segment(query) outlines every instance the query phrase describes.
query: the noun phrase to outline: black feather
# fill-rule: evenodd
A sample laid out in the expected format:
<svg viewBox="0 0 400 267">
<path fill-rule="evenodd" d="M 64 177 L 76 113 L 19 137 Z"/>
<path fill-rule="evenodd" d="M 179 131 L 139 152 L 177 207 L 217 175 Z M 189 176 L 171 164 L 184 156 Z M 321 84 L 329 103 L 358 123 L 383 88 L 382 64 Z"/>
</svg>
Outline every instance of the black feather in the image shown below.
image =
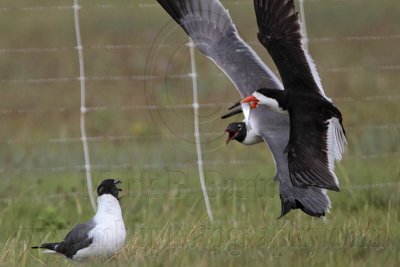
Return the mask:
<svg viewBox="0 0 400 267">
<path fill-rule="evenodd" d="M 79 224 L 74 227 L 66 236 L 62 242 L 52 243 L 45 243 L 38 246 L 33 246 L 32 249 L 48 249 L 64 255 L 69 258 L 73 258 L 74 255 L 80 250 L 89 246 L 92 242 L 94 238 L 89 238 L 88 234 L 90 230 L 94 228 L 94 222 L 90 221 L 84 224 Z"/>
</svg>

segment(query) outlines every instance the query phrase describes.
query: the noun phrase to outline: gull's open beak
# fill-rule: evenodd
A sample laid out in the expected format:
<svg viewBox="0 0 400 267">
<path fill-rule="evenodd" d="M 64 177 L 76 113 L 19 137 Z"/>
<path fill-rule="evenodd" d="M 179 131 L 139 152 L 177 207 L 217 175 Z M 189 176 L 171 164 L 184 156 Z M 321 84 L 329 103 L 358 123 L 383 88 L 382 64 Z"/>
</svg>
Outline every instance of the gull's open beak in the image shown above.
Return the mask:
<svg viewBox="0 0 400 267">
<path fill-rule="evenodd" d="M 250 108 L 253 109 L 257 107 L 259 103 L 259 100 L 255 97 L 252 95 L 249 96 L 241 100 L 243 101 L 240 102 L 244 103 L 248 103 L 250 104 Z"/>
<path fill-rule="evenodd" d="M 232 140 L 240 133 L 238 132 L 231 132 L 227 130 L 229 129 L 227 129 L 224 131 L 228 133 L 228 137 L 226 141 L 226 145 Z"/>
</svg>

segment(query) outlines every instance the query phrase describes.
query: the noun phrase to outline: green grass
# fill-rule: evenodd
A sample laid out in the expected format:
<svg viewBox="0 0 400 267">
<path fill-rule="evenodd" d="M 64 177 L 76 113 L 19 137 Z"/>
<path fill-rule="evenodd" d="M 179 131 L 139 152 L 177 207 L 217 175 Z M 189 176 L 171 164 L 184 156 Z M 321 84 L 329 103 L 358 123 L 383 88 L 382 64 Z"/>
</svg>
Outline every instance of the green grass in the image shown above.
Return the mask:
<svg viewBox="0 0 400 267">
<path fill-rule="evenodd" d="M 338 266 L 400 266 L 400 168 L 399 161 L 400 109 L 398 103 L 399 70 L 378 71 L 375 66 L 398 65 L 400 61 L 398 39 L 359 41 L 310 42 L 310 51 L 318 67 L 326 91 L 342 111 L 349 142 L 343 162 L 337 166 L 342 192 L 329 194 L 334 205 L 325 222 L 294 210 L 279 221 L 280 203 L 277 188 L 272 179 L 275 171 L 272 159 L 264 145 L 246 147 L 236 143 L 225 146 L 223 131 L 228 122 L 219 120 L 224 111 L 223 107 L 200 109 L 204 166 L 215 223 L 209 224 L 198 179 L 193 131 L 193 114 L 190 109 L 170 110 L 164 105 L 191 104 L 191 80 L 175 79 L 170 76 L 190 72 L 190 67 L 185 35 L 159 7 L 139 8 L 136 4 L 143 1 L 114 0 L 111 8 L 98 7 L 110 1 L 81 0 L 81 22 L 87 80 L 87 106 L 108 108 L 87 113 L 87 135 L 101 138 L 89 142 L 95 185 L 103 178 L 116 177 L 123 181 L 124 195 L 121 201 L 128 237 L 125 249 L 109 261 L 89 262 L 89 266 L 107 265 L 124 266 Z M 93 213 L 87 196 L 83 166 L 82 146 L 79 140 L 59 141 L 65 138 L 80 138 L 79 120 L 80 94 L 78 81 L 73 79 L 79 75 L 72 10 L 25 10 L 20 7 L 37 6 L 71 5 L 72 1 L 20 1 L 0 0 L 0 7 L 10 7 L 10 11 L 0 11 L 0 49 L 37 48 L 62 48 L 51 52 L 19 52 L 15 50 L 0 50 L 0 205 L 0 266 L 71 266 L 75 264 L 61 257 L 41 254 L 29 247 L 46 241 L 59 240 L 77 223 L 90 219 Z M 398 34 L 400 2 L 394 0 L 376 1 L 305 1 L 309 38 Z M 228 79 L 208 60 L 196 53 L 201 103 L 233 103 L 239 98 Z M 256 41 L 256 27 L 251 3 L 225 2 L 244 40 Z M 275 69 L 264 48 L 254 43 L 255 50 Z M 353 72 L 330 72 L 331 67 L 355 67 Z M 143 105 L 158 105 L 158 110 L 123 108 Z M 35 79 L 72 78 L 65 81 L 39 82 Z M 133 45 L 137 48 L 103 48 L 112 45 Z M 146 82 L 139 76 L 154 75 L 158 78 Z M 370 100 L 370 96 L 389 96 L 380 99 Z M 251 159 L 246 165 L 232 163 Z M 114 141 L 111 136 L 128 136 Z"/>
<path fill-rule="evenodd" d="M 152 266 L 171 265 L 218 266 L 222 264 L 237 265 L 261 265 L 266 263 L 285 266 L 295 262 L 299 265 L 326 266 L 359 266 L 372 265 L 381 262 L 388 266 L 396 266 L 399 261 L 399 188 L 385 188 L 353 189 L 344 187 L 341 193 L 331 194 L 334 206 L 326 221 L 315 219 L 297 211 L 292 212 L 283 219 L 275 220 L 279 213 L 279 198 L 271 180 L 263 177 L 248 178 L 246 172 L 240 171 L 235 176 L 231 170 L 222 177 L 217 171 L 212 174 L 214 186 L 209 179 L 211 204 L 215 213 L 216 222 L 212 225 L 208 222 L 204 208 L 203 200 L 195 176 L 185 176 L 189 170 L 180 172 L 153 171 L 137 173 L 131 179 L 123 178 L 125 191 L 121 203 L 128 231 L 126 248 L 111 261 L 114 265 Z M 92 212 L 86 197 L 83 178 L 60 175 L 55 182 L 53 176 L 38 178 L 27 185 L 18 187 L 22 194 L 2 204 L 2 229 L 9 229 L 1 232 L 1 239 L 5 242 L 1 257 L 3 265 L 39 265 L 43 262 L 49 265 L 61 264 L 66 265 L 72 264 L 60 257 L 43 255 L 29 249 L 30 245 L 63 238 L 67 230 L 78 221 L 88 220 Z M 37 192 L 65 193 L 65 196 L 47 199 Z M 266 169 L 254 166 L 255 172 L 266 173 Z M 127 177 L 126 173 L 118 171 L 114 174 L 120 177 Z M 348 176 L 357 175 L 357 169 Z M 192 189 L 189 193 L 182 189 Z M 13 188 L 11 183 L 7 188 Z"/>
</svg>

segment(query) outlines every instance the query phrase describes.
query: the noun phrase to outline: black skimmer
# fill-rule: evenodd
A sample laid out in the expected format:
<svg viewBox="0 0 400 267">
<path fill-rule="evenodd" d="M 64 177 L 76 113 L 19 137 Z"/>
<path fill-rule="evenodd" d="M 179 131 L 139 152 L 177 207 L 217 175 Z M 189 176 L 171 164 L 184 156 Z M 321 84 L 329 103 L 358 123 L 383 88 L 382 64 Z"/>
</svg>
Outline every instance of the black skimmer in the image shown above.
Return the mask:
<svg viewBox="0 0 400 267">
<path fill-rule="evenodd" d="M 325 94 L 315 66 L 303 43 L 299 16 L 295 9 L 293 0 L 254 0 L 254 6 L 259 30 L 258 39 L 267 50 L 276 64 L 284 85 L 284 90 L 280 90 L 273 87 L 264 86 L 260 87 L 250 96 L 243 99 L 242 103 L 251 103 L 249 107 L 254 108 L 261 104 L 279 113 L 288 113 L 290 118 L 290 136 L 285 151 L 288 159 L 290 179 L 295 186 L 314 186 L 339 192 L 339 183 L 334 171 L 334 162 L 342 159 L 342 155 L 346 141 L 345 131 L 342 124 L 342 114 Z"/>
<path fill-rule="evenodd" d="M 231 80 L 242 97 L 250 96 L 256 89 L 268 87 L 283 90 L 282 84 L 268 67 L 261 60 L 251 47 L 245 43 L 238 33 L 228 12 L 218 0 L 157 0 L 168 13 L 185 31 L 192 39 L 198 49 L 218 66 Z M 284 151 L 289 139 L 289 116 L 285 113 L 277 113 L 262 106 L 251 111 L 251 116 L 246 124 L 246 117 L 244 124 L 247 130 L 251 128 L 251 135 L 255 134 L 267 144 L 274 158 L 276 169 L 275 179 L 278 183 L 281 202 L 281 217 L 288 213 L 291 209 L 300 209 L 309 215 L 318 217 L 324 216 L 330 207 L 330 201 L 325 189 L 305 186 L 301 187 L 294 186 L 289 178 L 288 161 Z M 231 138 L 240 141 L 246 140 L 236 135 Z M 244 128 L 240 128 L 244 135 Z M 232 129 L 228 127 L 228 133 Z"/>
<path fill-rule="evenodd" d="M 119 202 L 118 195 L 121 189 L 117 188 L 117 184 L 122 183 L 118 180 L 110 179 L 106 179 L 97 188 L 98 197 L 97 201 L 98 205 L 96 214 L 91 220 L 85 223 L 76 225 L 65 237 L 63 241 L 52 243 L 45 243 L 31 248 L 37 249 L 46 249 L 46 253 L 58 253 L 74 260 L 82 260 L 94 257 L 109 257 L 124 246 L 126 236 L 126 232 Z"/>
</svg>

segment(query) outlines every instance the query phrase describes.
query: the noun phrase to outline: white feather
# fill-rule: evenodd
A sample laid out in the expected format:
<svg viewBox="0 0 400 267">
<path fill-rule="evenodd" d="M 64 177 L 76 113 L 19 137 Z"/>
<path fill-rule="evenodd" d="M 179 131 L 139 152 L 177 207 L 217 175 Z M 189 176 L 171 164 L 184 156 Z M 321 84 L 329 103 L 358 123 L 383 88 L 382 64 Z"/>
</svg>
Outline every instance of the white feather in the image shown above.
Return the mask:
<svg viewBox="0 0 400 267">
<path fill-rule="evenodd" d="M 326 196 L 326 198 L 328 201 L 328 205 L 326 209 L 324 209 L 324 212 L 329 213 L 330 213 L 330 209 L 332 208 L 330 198 L 328 197 L 327 190 L 325 189 L 321 189 L 322 194 L 325 196 Z M 326 216 L 322 217 L 325 218 L 325 217 Z"/>
<path fill-rule="evenodd" d="M 241 103 L 241 106 L 244 117 L 244 121 L 246 125 L 248 131 L 252 130 L 251 124 L 250 121 L 251 111 L 250 104 L 248 103 Z"/>
<path fill-rule="evenodd" d="M 336 118 L 332 118 L 327 121 L 328 125 L 327 138 L 327 149 L 329 169 L 335 179 L 335 182 L 338 186 L 339 182 L 334 172 L 335 161 L 339 161 L 342 159 L 342 155 L 344 151 L 344 147 L 347 143 L 346 137 L 345 137 L 343 129 L 338 119 Z"/>
</svg>

